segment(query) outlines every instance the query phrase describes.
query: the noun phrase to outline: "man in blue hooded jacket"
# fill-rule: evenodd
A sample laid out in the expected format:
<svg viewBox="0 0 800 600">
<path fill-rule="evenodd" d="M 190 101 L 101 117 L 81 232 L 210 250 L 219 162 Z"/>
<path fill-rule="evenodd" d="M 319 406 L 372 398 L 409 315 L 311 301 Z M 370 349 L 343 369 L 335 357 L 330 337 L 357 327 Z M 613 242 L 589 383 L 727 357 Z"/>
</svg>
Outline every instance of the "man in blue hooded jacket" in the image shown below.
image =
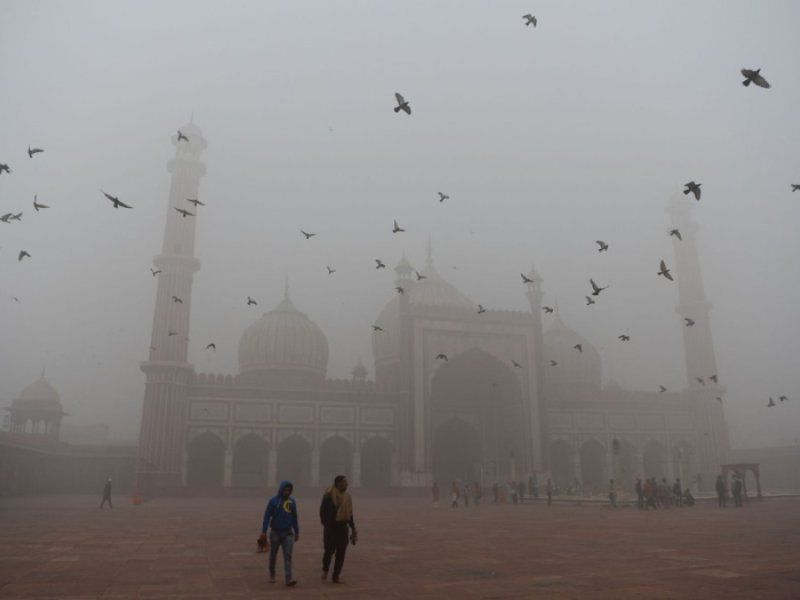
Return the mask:
<svg viewBox="0 0 800 600">
<path fill-rule="evenodd" d="M 292 577 L 292 556 L 293 544 L 299 540 L 299 527 L 296 501 L 291 495 L 294 487 L 290 481 L 282 481 L 279 487 L 277 495 L 271 498 L 267 504 L 264 515 L 260 540 L 265 541 L 269 530 L 269 548 L 270 552 L 269 561 L 270 583 L 274 583 L 276 579 L 276 561 L 279 548 L 283 549 L 285 580 L 287 586 L 293 586 L 297 583 Z"/>
</svg>

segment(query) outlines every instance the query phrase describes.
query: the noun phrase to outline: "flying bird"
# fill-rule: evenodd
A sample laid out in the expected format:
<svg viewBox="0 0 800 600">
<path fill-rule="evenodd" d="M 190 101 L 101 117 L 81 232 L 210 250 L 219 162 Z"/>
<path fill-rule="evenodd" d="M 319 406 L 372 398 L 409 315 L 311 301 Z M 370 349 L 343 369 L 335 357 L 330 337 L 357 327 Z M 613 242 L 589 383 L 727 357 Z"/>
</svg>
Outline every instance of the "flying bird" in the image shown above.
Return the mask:
<svg viewBox="0 0 800 600">
<path fill-rule="evenodd" d="M 396 290 L 398 294 L 404 294 L 405 292 L 404 288 L 399 286 L 398 286 L 394 288 Z"/>
<path fill-rule="evenodd" d="M 791 190 L 792 192 L 799 191 L 800 189 L 800 184 L 791 184 Z M 6 165 L 0 165 L 0 171 L 2 171 L 2 167 Z"/>
<path fill-rule="evenodd" d="M 535 283 L 534 282 L 534 280 L 526 276 L 525 274 L 521 273 L 520 274 L 523 284 Z"/>
<path fill-rule="evenodd" d="M 779 397 L 779 401 L 781 402 L 788 401 L 788 397 L 786 395 L 782 395 Z"/>
<path fill-rule="evenodd" d="M 372 325 L 372 328 L 374 332 L 382 332 L 384 331 L 383 328 L 377 325 Z"/>
<path fill-rule="evenodd" d="M 585 296 L 587 302 L 586 306 L 592 305 L 596 303 L 591 297 L 587 296 Z"/>
<path fill-rule="evenodd" d="M 11 220 L 21 221 L 21 217 L 23 216 L 23 212 L 19 212 L 21 213 L 12 214 L 10 217 L 10 221 Z"/>
<path fill-rule="evenodd" d="M 393 109 L 395 113 L 399 113 L 402 109 L 407 115 L 411 115 L 411 108 L 409 102 L 405 100 L 403 96 L 399 93 L 395 93 L 395 97 L 398 105 Z"/>
<path fill-rule="evenodd" d="M 329 275 L 331 275 L 336 272 L 336 270 L 331 268 L 330 266 L 326 265 L 326 268 Z"/>
<path fill-rule="evenodd" d="M 195 216 L 194 214 L 184 209 L 179 208 L 175 207 L 175 210 L 182 215 L 183 219 L 184 218 L 188 216 Z"/>
<path fill-rule="evenodd" d="M 764 77 L 760 75 L 760 68 L 755 70 L 747 69 L 741 69 L 741 74 L 746 78 L 742 83 L 746 88 L 752 83 L 760 87 L 767 89 L 771 87 Z"/>
<path fill-rule="evenodd" d="M 188 142 L 189 140 L 189 138 L 183 134 L 180 130 L 177 130 L 177 136 L 178 134 L 177 141 L 179 142 L 183 140 L 184 141 Z"/>
<path fill-rule="evenodd" d="M 300 230 L 302 234 L 305 238 L 307 240 L 317 235 L 316 233 L 310 233 L 303 231 L 305 230 Z"/>
<path fill-rule="evenodd" d="M 437 192 L 437 193 L 439 196 L 439 202 L 441 203 L 445 200 L 450 199 L 450 196 L 445 194 L 441 192 Z"/>
<path fill-rule="evenodd" d="M 703 378 L 697 377 L 696 376 L 696 381 L 702 385 L 705 385 Z"/>
<path fill-rule="evenodd" d="M 441 353 L 436 356 L 436 360 L 444 360 L 446 363 L 448 360 L 448 358 L 446 354 L 442 353 Z"/>
<path fill-rule="evenodd" d="M 695 325 L 695 321 L 693 319 L 689 318 L 684 318 L 686 328 L 687 327 L 691 327 Z"/>
<path fill-rule="evenodd" d="M 710 380 L 716 384 L 717 382 L 718 384 L 718 376 L 715 374 L 709 377 Z"/>
<path fill-rule="evenodd" d="M 722 397 L 718 397 L 720 396 L 716 397 L 716 400 L 720 402 L 721 403 L 723 402 Z"/>
<path fill-rule="evenodd" d="M 669 233 L 670 236 L 673 236 L 682 241 L 682 237 L 680 231 L 677 229 L 671 229 Z"/>
<path fill-rule="evenodd" d="M 549 314 L 554 313 L 554 309 L 552 307 L 548 306 L 544 306 L 542 307 L 546 314 Z"/>
<path fill-rule="evenodd" d="M 684 183 L 685 188 L 682 192 L 686 195 L 692 193 L 697 201 L 699 201 L 701 196 L 701 188 L 700 190 L 702 184 L 693 182 L 695 181 L 691 181 L 685 184 Z"/>
<path fill-rule="evenodd" d="M 618 339 L 624 342 L 630 341 L 630 336 L 626 334 L 623 334 L 618 336 Z"/>
<path fill-rule="evenodd" d="M 558 364 L 558 362 L 554 360 L 550 360 L 550 366 L 557 366 Z"/>
<path fill-rule="evenodd" d="M 420 274 L 418 271 L 414 271 L 416 276 L 417 281 L 420 281 L 424 279 L 427 279 L 427 276 Z"/>
<path fill-rule="evenodd" d="M 6 213 L 0 217 L 0 221 L 4 222 L 5 223 L 9 223 L 10 220 L 13 215 L 12 213 Z"/>
<path fill-rule="evenodd" d="M 50 207 L 47 205 L 41 204 L 37 202 L 38 198 L 38 195 L 35 195 L 34 198 L 33 206 L 36 212 L 37 212 L 41 209 L 45 209 Z"/>
<path fill-rule="evenodd" d="M 183 304 L 183 300 L 175 295 L 174 296 L 173 294 L 172 299 L 174 303 L 179 303 Z"/>
<path fill-rule="evenodd" d="M 36 154 L 44 152 L 44 150 L 40 148 L 31 148 L 29 145 L 28 150 L 29 159 L 30 158 L 32 158 L 34 154 Z"/>
<path fill-rule="evenodd" d="M 578 350 L 581 354 L 583 351 L 582 345 L 583 344 L 579 343 L 575 345 L 574 344 L 573 348 Z"/>
<path fill-rule="evenodd" d="M 375 269 L 385 269 L 386 267 L 385 263 L 384 263 L 379 259 L 374 259 L 374 260 L 376 264 Z"/>
<path fill-rule="evenodd" d="M 772 397 L 770 397 L 767 405 L 768 407 L 772 407 L 776 406 L 774 401 Z"/>
<path fill-rule="evenodd" d="M 667 267 L 663 258 L 660 262 L 660 271 L 656 274 L 663 276 L 670 281 L 674 281 L 669 269 Z"/>
<path fill-rule="evenodd" d="M 592 295 L 595 296 L 599 296 L 600 293 L 604 290 L 608 288 L 608 286 L 602 287 L 598 286 L 593 280 L 594 279 L 590 279 L 590 283 L 593 290 Z"/>
<path fill-rule="evenodd" d="M 9 165 L 2 163 L 0 163 L 0 174 L 4 173 L 2 172 L 10 173 L 11 171 Z"/>
<path fill-rule="evenodd" d="M 197 199 L 187 198 L 186 200 L 191 203 L 195 206 L 205 206 L 205 203 L 202 202 Z"/>
<path fill-rule="evenodd" d="M 597 240 L 596 243 L 599 247 L 598 252 L 603 252 L 608 250 L 608 244 L 601 240 Z"/>
<path fill-rule="evenodd" d="M 20 262 L 26 257 L 30 258 L 32 256 L 25 250 L 21 250 L 19 253 L 18 258 L 18 262 Z"/>
<path fill-rule="evenodd" d="M 393 226 L 392 233 L 405 232 L 405 230 L 399 226 L 397 220 L 393 220 Z"/>
<path fill-rule="evenodd" d="M 478 304 L 478 314 L 482 314 L 486 312 L 486 309 L 480 304 Z"/>
<path fill-rule="evenodd" d="M 113 207 L 116 209 L 120 207 L 131 209 L 133 207 L 122 202 L 116 197 L 110 195 L 102 190 L 101 191 L 105 197 L 113 203 Z"/>
<path fill-rule="evenodd" d="M 170 330 L 168 333 L 168 335 L 169 337 L 174 336 L 178 334 L 178 332 L 174 332 Z"/>
<path fill-rule="evenodd" d="M 667 390 L 667 388 L 665 386 L 661 385 L 659 385 L 659 392 L 662 393 L 666 392 Z"/>
<path fill-rule="evenodd" d="M 511 361 L 514 368 L 522 368 L 522 365 L 514 360 L 512 359 Z"/>
<path fill-rule="evenodd" d="M 257 302 L 249 296 L 247 296 L 247 306 L 256 305 L 257 305 Z"/>
<path fill-rule="evenodd" d="M 21 303 L 21 302 L 18 297 L 14 296 L 12 296 L 12 299 L 17 303 Z"/>
<path fill-rule="evenodd" d="M 150 268 L 151 275 L 155 277 L 157 275 L 163 271 L 160 269 L 156 270 L 152 268 Z"/>
<path fill-rule="evenodd" d="M 536 17 L 529 13 L 530 14 L 523 15 L 522 18 L 526 20 L 525 25 L 526 27 L 532 25 L 536 27 L 538 22 Z"/>
<path fill-rule="evenodd" d="M 216 347 L 215 343 L 211 342 L 213 343 L 206 344 L 208 345 L 204 348 L 207 350 L 211 350 L 216 351 Z"/>
</svg>

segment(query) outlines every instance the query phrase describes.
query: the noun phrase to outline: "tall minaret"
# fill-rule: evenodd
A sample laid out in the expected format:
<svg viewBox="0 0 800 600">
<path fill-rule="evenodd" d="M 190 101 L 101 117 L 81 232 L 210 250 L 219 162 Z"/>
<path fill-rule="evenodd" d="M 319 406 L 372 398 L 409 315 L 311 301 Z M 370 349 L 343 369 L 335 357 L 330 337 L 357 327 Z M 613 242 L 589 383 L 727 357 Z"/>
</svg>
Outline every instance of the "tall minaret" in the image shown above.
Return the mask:
<svg viewBox="0 0 800 600">
<path fill-rule="evenodd" d="M 168 203 L 166 209 L 166 222 L 162 252 L 154 258 L 155 269 L 159 270 L 149 360 L 140 365 L 147 378 L 141 423 L 137 472 L 139 485 L 149 489 L 181 486 L 181 461 L 185 442 L 183 427 L 185 419 L 186 387 L 193 370 L 187 359 L 193 275 L 201 265 L 194 255 L 196 221 L 199 208 L 186 200 L 198 198 L 199 183 L 206 170 L 199 157 L 207 145 L 200 130 L 192 121 L 179 130 L 189 140 L 179 139 L 177 132 L 172 138 L 176 156 L 168 162 L 168 170 L 172 176 Z M 187 210 L 195 216 L 184 216 L 175 209 Z"/>
<path fill-rule="evenodd" d="M 726 461 L 729 450 L 729 438 L 721 401 L 726 389 L 709 378 L 718 375 L 710 324 L 710 313 L 712 306 L 705 294 L 697 246 L 697 225 L 690 215 L 693 199 L 677 194 L 670 199 L 668 212 L 671 216 L 672 228 L 678 230 L 682 239 L 672 236 L 675 255 L 675 271 L 678 288 L 679 302 L 675 310 L 681 317 L 689 395 L 696 403 L 696 423 L 700 432 L 698 464 L 704 479 L 704 486 L 713 485 L 713 479 L 719 471 L 719 465 Z M 687 327 L 685 319 L 691 319 L 694 324 Z"/>
</svg>

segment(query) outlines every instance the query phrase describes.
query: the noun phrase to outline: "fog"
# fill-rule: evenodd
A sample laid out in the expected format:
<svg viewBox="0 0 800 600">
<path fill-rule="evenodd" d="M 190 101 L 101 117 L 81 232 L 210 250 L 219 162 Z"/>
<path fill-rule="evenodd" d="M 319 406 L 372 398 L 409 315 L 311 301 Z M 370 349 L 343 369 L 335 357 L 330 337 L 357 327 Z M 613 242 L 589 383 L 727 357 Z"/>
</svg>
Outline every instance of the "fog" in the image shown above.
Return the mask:
<svg viewBox="0 0 800 600">
<path fill-rule="evenodd" d="M 108 422 L 118 439 L 136 439 L 145 380 L 138 364 L 147 358 L 156 284 L 148 269 L 161 248 L 169 188 L 166 163 L 175 153 L 169 137 L 192 116 L 208 141 L 195 250 L 202 266 L 194 278 L 189 358 L 199 372 L 236 373 L 238 338 L 248 325 L 280 301 L 288 275 L 293 302 L 325 331 L 330 345 L 329 377 L 345 377 L 360 357 L 372 372 L 371 323 L 394 293 L 392 269 L 404 250 L 414 266 L 423 266 L 429 237 L 436 266 L 445 278 L 488 309 L 528 310 L 519 274 L 534 264 L 544 280 L 545 304 L 557 303 L 565 323 L 595 343 L 604 360 L 603 378 L 633 389 L 682 388 L 686 381 L 676 286 L 656 276 L 659 259 L 673 260 L 666 203 L 689 179 L 704 183 L 702 200 L 693 206 L 718 365 L 733 446 L 795 444 L 800 423 L 800 381 L 795 344 L 800 337 L 800 193 L 790 193 L 790 183 L 800 183 L 800 71 L 799 4 L 795 2 L 637 2 L 585 3 L 469 2 L 249 2 L 3 2 L 0 23 L 0 158 L 13 172 L 0 175 L 0 213 L 25 211 L 21 223 L 0 224 L 0 405 L 8 405 L 46 366 L 47 378 L 59 391 L 70 423 Z M 760 68 L 773 88 L 742 87 L 740 68 Z M 583 305 L 591 277 L 609 288 L 595 307 Z M 395 91 L 406 95 L 414 114 L 392 112 Z M 133 211 L 113 210 L 100 188 L 133 205 Z M 540 26 L 527 29 L 519 16 L 534 9 Z M 790 401 L 767 411 L 767 398 L 784 394 Z M 34 214 L 33 195 L 52 208 Z M 597 239 L 610 243 L 608 253 L 597 253 Z M 390 269 L 375 271 L 374 258 L 384 259 Z M 28 144 L 46 151 L 28 159 Z M 393 218 L 407 231 L 392 235 Z M 633 338 L 626 345 L 616 339 L 623 331 Z M 307 242 L 299 229 L 319 233 Z M 23 247 L 32 258 L 17 262 Z M 248 294 L 260 304 L 246 307 Z M 437 190 L 451 197 L 440 204 Z M 203 350 L 213 340 L 217 353 Z"/>
</svg>

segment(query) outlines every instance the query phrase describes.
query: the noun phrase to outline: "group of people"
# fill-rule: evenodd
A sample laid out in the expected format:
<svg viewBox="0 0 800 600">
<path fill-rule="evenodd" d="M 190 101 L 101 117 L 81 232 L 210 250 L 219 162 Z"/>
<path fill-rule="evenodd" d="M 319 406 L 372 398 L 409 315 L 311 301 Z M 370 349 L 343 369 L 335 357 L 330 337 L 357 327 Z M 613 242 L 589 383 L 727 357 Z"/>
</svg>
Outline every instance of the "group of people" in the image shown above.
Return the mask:
<svg viewBox="0 0 800 600">
<path fill-rule="evenodd" d="M 673 507 L 694 506 L 695 499 L 689 488 L 683 488 L 680 478 L 676 478 L 671 486 L 664 477 L 659 483 L 655 477 L 647 478 L 644 483 L 637 476 L 635 487 L 637 498 L 637 508 L 647 510 L 651 508 L 655 510 L 659 508 L 663 509 Z"/>
<path fill-rule="evenodd" d="M 354 521 L 352 499 L 348 491 L 348 481 L 344 475 L 338 475 L 334 480 L 333 485 L 324 492 L 321 502 L 319 512 L 323 530 L 322 580 L 328 580 L 332 559 L 333 563 L 332 582 L 341 583 L 340 578 L 348 545 L 357 543 L 358 535 Z M 276 563 L 279 550 L 283 552 L 285 585 L 293 588 L 297 583 L 292 574 L 292 557 L 294 544 L 299 542 L 299 521 L 296 501 L 292 495 L 294 485 L 289 481 L 283 481 L 280 485 L 277 494 L 268 501 L 264 514 L 261 534 L 258 540 L 259 551 L 269 551 L 269 565 L 270 583 L 276 583 Z"/>
<path fill-rule="evenodd" d="M 514 504 L 523 504 L 529 489 L 534 497 L 538 497 L 538 490 L 535 484 L 530 483 L 526 486 L 526 482 L 518 481 L 511 481 L 504 483 L 495 482 L 492 486 L 493 504 L 503 504 L 509 501 Z M 450 508 L 458 508 L 462 505 L 468 509 L 471 502 L 475 507 L 479 506 L 483 497 L 483 488 L 477 481 L 470 483 L 460 483 L 454 479 L 450 487 Z M 434 482 L 431 489 L 432 500 L 434 509 L 438 509 L 440 505 L 441 493 L 438 483 Z"/>
<path fill-rule="evenodd" d="M 742 507 L 745 495 L 744 482 L 739 473 L 734 472 L 733 479 L 730 492 L 736 507 Z M 728 487 L 725 479 L 721 473 L 717 478 L 715 485 L 715 489 L 717 494 L 719 507 L 724 509 L 727 505 Z"/>
</svg>

